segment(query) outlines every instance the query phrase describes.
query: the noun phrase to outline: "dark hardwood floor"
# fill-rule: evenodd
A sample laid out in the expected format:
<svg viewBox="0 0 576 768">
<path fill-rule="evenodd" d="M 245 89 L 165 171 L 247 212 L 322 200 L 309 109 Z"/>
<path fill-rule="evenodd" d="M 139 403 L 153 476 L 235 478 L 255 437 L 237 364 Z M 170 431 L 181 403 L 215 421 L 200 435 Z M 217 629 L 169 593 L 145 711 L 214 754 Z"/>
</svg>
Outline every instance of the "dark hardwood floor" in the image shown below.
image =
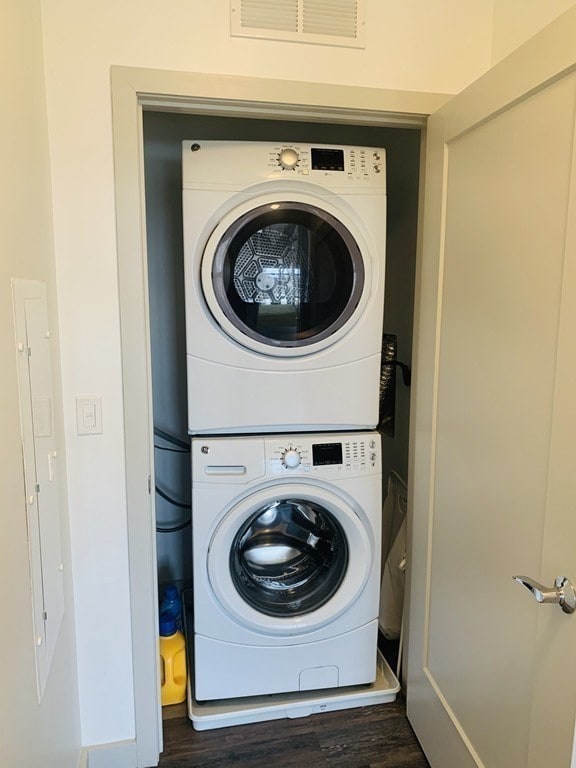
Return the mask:
<svg viewBox="0 0 576 768">
<path fill-rule="evenodd" d="M 400 695 L 396 702 L 315 715 L 295 720 L 285 719 L 198 732 L 194 730 L 183 705 L 164 712 L 164 752 L 161 757 L 160 768 L 422 768 L 429 766 L 406 718 L 403 699 Z"/>
</svg>

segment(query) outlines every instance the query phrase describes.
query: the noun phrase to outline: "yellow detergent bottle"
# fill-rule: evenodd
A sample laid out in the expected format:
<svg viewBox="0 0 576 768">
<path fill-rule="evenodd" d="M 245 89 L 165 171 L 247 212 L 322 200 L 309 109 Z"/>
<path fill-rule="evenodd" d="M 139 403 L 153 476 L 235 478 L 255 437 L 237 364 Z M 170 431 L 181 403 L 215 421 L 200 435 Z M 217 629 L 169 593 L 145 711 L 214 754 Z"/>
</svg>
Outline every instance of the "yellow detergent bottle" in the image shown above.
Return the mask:
<svg viewBox="0 0 576 768">
<path fill-rule="evenodd" d="M 186 700 L 186 689 L 187 673 L 185 641 L 184 636 L 176 627 L 176 618 L 169 612 L 160 614 L 160 651 L 161 673 L 161 702 L 162 706 L 180 703 Z"/>
</svg>

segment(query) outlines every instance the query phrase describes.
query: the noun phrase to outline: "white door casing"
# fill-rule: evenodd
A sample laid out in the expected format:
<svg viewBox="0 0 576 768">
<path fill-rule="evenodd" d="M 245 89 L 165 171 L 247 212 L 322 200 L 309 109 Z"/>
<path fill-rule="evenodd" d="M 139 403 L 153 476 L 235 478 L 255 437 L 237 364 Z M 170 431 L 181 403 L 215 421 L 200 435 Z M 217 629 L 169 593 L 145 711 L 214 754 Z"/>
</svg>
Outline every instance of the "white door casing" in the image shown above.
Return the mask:
<svg viewBox="0 0 576 768">
<path fill-rule="evenodd" d="M 569 12 L 431 117 L 429 123 L 423 244 L 417 296 L 417 350 L 411 443 L 411 571 L 407 697 L 409 717 L 433 767 L 561 768 L 570 765 L 576 708 L 576 617 L 562 613 L 558 606 L 539 606 L 528 592 L 512 581 L 513 574 L 527 575 L 550 585 L 559 574 L 576 581 L 576 481 L 573 436 L 576 432 L 574 329 L 576 325 L 576 175 L 574 168 L 576 93 L 576 12 Z"/>
<path fill-rule="evenodd" d="M 157 590 L 154 499 L 151 489 L 154 485 L 152 410 L 144 187 L 142 109 L 172 110 L 226 116 L 266 116 L 270 118 L 423 129 L 427 116 L 447 100 L 444 94 L 417 93 L 245 77 L 217 76 L 126 67 L 111 67 L 119 292 L 120 297 L 126 480 L 135 714 L 135 746 L 134 765 L 140 768 L 156 765 L 162 746 L 162 727 L 159 688 L 157 641 Z"/>
</svg>

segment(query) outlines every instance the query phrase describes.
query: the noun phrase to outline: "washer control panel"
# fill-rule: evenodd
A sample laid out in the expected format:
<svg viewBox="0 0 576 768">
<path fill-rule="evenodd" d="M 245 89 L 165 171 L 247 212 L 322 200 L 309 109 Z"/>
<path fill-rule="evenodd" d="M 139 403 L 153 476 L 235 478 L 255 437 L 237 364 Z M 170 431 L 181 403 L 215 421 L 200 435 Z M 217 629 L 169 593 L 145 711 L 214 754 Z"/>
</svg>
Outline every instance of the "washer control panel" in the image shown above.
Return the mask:
<svg viewBox="0 0 576 768">
<path fill-rule="evenodd" d="M 342 476 L 348 474 L 381 472 L 380 453 L 380 438 L 377 433 L 338 435 L 327 433 L 322 435 L 298 436 L 294 439 L 289 436 L 280 436 L 266 440 L 267 471 L 277 474 L 291 475 L 296 474 L 305 474 L 326 477 Z"/>
</svg>

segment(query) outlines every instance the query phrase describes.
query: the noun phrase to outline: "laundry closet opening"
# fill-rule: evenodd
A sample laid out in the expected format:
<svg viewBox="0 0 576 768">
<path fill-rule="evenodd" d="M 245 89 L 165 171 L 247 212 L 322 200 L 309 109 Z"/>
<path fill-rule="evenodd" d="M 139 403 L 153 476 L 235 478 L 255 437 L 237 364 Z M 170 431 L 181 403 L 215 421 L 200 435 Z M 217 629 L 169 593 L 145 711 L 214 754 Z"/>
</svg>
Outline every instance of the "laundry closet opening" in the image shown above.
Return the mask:
<svg viewBox="0 0 576 768">
<path fill-rule="evenodd" d="M 397 360 L 411 364 L 421 136 L 419 128 L 369 126 L 229 117 L 145 110 L 143 114 L 144 155 L 153 415 L 155 438 L 154 460 L 158 582 L 161 593 L 165 584 L 174 584 L 181 590 L 190 586 L 192 578 L 192 542 L 190 522 L 191 482 L 187 411 L 186 344 L 182 203 L 182 140 L 273 141 L 288 145 L 301 142 L 322 144 L 382 147 L 386 149 L 387 195 L 386 269 L 383 331 L 395 341 Z M 407 480 L 409 411 L 410 390 L 399 374 L 395 384 L 394 409 L 382 438 L 384 498 L 390 472 Z"/>
</svg>

